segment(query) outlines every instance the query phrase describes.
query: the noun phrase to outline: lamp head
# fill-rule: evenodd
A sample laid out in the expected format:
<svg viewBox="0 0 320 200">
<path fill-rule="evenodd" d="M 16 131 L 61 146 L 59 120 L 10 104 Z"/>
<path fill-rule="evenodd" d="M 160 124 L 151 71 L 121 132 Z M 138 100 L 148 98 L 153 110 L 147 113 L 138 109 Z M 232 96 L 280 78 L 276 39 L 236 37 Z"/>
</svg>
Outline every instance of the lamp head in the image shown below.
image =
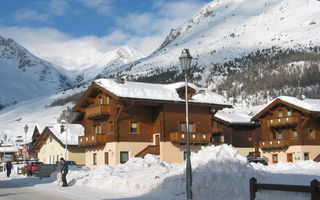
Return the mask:
<svg viewBox="0 0 320 200">
<path fill-rule="evenodd" d="M 182 57 L 179 57 L 181 65 L 183 71 L 188 71 L 190 68 L 191 63 L 192 59 L 191 55 L 190 54 L 189 49 L 183 49 L 181 56 Z"/>
</svg>

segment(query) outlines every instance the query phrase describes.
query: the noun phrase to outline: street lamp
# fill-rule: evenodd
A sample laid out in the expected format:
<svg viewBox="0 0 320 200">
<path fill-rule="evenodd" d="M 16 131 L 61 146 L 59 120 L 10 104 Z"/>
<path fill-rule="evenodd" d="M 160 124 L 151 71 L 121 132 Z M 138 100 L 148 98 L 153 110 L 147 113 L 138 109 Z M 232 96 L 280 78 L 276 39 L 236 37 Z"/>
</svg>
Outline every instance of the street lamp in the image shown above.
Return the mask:
<svg viewBox="0 0 320 200">
<path fill-rule="evenodd" d="M 191 190 L 192 184 L 192 171 L 190 157 L 190 142 L 189 125 L 188 106 L 188 89 L 187 91 L 188 83 L 188 74 L 190 67 L 190 63 L 191 65 L 192 58 L 189 52 L 189 49 L 184 49 L 182 52 L 180 59 L 182 69 L 184 73 L 185 79 L 185 92 L 186 112 L 186 119 L 187 139 L 187 154 L 186 173 L 186 180 L 187 178 L 186 185 L 187 195 L 187 199 L 190 200 L 192 199 L 192 188 Z"/>
<path fill-rule="evenodd" d="M 23 166 L 25 167 L 26 152 L 26 137 L 28 129 L 27 123 L 24 127 L 25 134 L 24 141 L 24 159 Z"/>
</svg>

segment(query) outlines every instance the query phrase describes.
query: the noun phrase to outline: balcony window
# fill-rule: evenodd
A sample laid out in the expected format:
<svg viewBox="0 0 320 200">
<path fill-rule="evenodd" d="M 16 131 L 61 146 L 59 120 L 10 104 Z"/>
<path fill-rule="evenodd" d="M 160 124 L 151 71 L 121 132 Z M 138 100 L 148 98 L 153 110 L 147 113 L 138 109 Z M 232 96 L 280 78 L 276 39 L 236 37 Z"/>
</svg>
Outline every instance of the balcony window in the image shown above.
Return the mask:
<svg viewBox="0 0 320 200">
<path fill-rule="evenodd" d="M 122 164 L 128 161 L 129 159 L 129 152 L 127 151 L 120 151 L 120 163 Z"/>
<path fill-rule="evenodd" d="M 107 101 L 106 104 L 109 105 L 110 103 L 110 99 L 111 98 L 107 97 Z"/>
<path fill-rule="evenodd" d="M 283 117 L 283 111 L 281 110 L 278 111 L 278 116 L 281 117 Z"/>
<path fill-rule="evenodd" d="M 97 134 L 98 132 L 98 126 L 96 124 L 94 127 L 94 133 Z"/>
<path fill-rule="evenodd" d="M 287 113 L 288 118 L 289 117 L 292 116 L 291 110 L 288 110 Z"/>
<path fill-rule="evenodd" d="M 100 125 L 98 125 L 98 133 L 101 134 L 102 132 L 102 126 Z"/>
<path fill-rule="evenodd" d="M 179 132 L 186 132 L 185 129 L 185 123 L 184 122 L 180 122 L 179 125 Z"/>
<path fill-rule="evenodd" d="M 293 130 L 292 135 L 293 138 L 297 138 L 298 137 L 297 132 L 296 130 Z"/>
<path fill-rule="evenodd" d="M 314 129 L 310 129 L 309 132 L 308 137 L 309 135 L 309 139 L 315 139 L 315 133 Z"/>
<path fill-rule="evenodd" d="M 130 133 L 138 133 L 139 132 L 138 127 L 138 122 L 131 122 L 130 125 Z"/>
<path fill-rule="evenodd" d="M 278 139 L 281 140 L 282 138 L 282 132 L 278 132 Z"/>
<path fill-rule="evenodd" d="M 273 154 L 272 157 L 273 163 L 278 163 L 278 155 L 277 154 Z"/>
<path fill-rule="evenodd" d="M 99 97 L 100 105 L 103 104 L 103 97 L 101 97 L 103 96 Z"/>
</svg>

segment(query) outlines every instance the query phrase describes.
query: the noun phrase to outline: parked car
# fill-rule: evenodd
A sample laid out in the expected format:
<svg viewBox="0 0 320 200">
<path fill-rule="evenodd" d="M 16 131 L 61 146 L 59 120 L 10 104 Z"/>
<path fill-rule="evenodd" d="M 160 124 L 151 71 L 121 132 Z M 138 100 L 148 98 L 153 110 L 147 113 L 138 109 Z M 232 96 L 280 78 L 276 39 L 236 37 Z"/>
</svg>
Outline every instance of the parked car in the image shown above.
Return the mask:
<svg viewBox="0 0 320 200">
<path fill-rule="evenodd" d="M 266 166 L 268 165 L 267 161 L 263 158 L 255 157 L 253 158 L 248 158 L 248 162 L 251 163 L 260 163 Z"/>
<path fill-rule="evenodd" d="M 39 166 L 39 165 L 43 164 L 43 162 L 33 161 L 31 162 L 29 162 L 26 167 L 26 170 L 28 177 L 29 175 L 38 174 Z"/>
</svg>

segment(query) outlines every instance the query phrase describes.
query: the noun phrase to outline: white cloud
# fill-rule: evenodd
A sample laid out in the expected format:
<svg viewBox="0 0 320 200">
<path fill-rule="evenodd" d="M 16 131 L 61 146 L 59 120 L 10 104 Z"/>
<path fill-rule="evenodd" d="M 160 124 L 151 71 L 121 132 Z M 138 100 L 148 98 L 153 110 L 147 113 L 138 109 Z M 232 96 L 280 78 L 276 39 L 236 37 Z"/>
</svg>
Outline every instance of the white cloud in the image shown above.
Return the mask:
<svg viewBox="0 0 320 200">
<path fill-rule="evenodd" d="M 66 0 L 51 0 L 51 2 L 47 5 L 49 10 L 52 14 L 60 16 L 65 14 L 70 7 L 70 6 L 67 2 Z"/>
<path fill-rule="evenodd" d="M 32 21 L 43 22 L 47 21 L 49 16 L 48 14 L 44 14 L 38 13 L 38 12 L 34 10 L 24 9 L 20 9 L 16 11 L 13 16 L 14 20 L 18 22 L 28 21 Z"/>
<path fill-rule="evenodd" d="M 111 6 L 111 0 L 76 0 L 85 6 L 91 8 L 96 9 L 98 14 L 105 14 L 110 10 Z"/>
</svg>

